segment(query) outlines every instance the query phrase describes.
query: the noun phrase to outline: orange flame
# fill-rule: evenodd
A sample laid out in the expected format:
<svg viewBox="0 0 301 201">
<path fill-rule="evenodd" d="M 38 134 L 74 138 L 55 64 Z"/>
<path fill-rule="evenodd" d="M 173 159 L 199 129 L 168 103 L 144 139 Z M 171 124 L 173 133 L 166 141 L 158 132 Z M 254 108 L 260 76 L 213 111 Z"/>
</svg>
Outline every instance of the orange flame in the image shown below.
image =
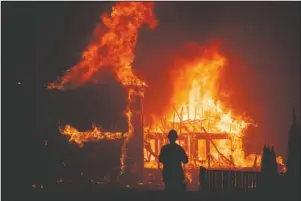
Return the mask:
<svg viewBox="0 0 301 201">
<path fill-rule="evenodd" d="M 124 86 L 129 88 L 128 95 L 128 100 L 130 104 L 133 93 L 138 93 L 143 96 L 143 90 L 134 90 L 131 88 L 142 88 L 147 85 L 135 75 L 132 68 L 132 64 L 135 58 L 134 51 L 138 36 L 138 31 L 143 24 L 147 24 L 150 28 L 154 28 L 157 24 L 153 11 L 154 3 L 150 2 L 119 2 L 114 5 L 110 14 L 104 13 L 101 18 L 105 28 L 103 32 L 99 32 L 99 27 L 96 27 L 94 32 L 99 33 L 96 37 L 96 41 L 89 45 L 86 51 L 84 51 L 80 62 L 69 70 L 56 82 L 48 85 L 48 89 L 53 89 L 64 90 L 69 88 L 73 88 L 81 86 L 88 82 L 98 71 L 106 66 L 110 66 L 115 73 L 118 81 Z M 120 139 L 123 135 L 120 133 L 107 133 L 103 132 L 98 128 L 93 126 L 92 131 L 80 132 L 68 125 L 59 131 L 70 138 L 70 140 L 75 142 L 82 146 L 84 142 L 89 140 L 110 139 Z M 126 110 L 126 115 L 128 119 L 128 124 L 129 130 L 126 136 L 128 136 L 125 142 L 126 143 L 130 138 L 134 129 L 131 122 L 131 108 L 128 106 Z M 123 146 L 121 162 L 123 168 L 123 163 L 125 155 L 125 144 Z"/>
<path fill-rule="evenodd" d="M 48 85 L 48 89 L 60 89 L 60 90 L 82 86 L 90 80 L 91 80 L 92 76 L 105 66 L 112 66 L 113 70 L 116 74 L 118 79 L 123 86 L 134 85 L 145 85 L 145 83 L 136 77 L 131 66 L 135 58 L 134 51 L 137 40 L 139 28 L 144 24 L 148 24 L 151 29 L 158 25 L 153 13 L 153 9 L 154 3 L 150 2 L 119 2 L 112 7 L 112 11 L 110 15 L 106 13 L 101 16 L 102 21 L 105 27 L 103 34 L 98 34 L 96 41 L 89 45 L 86 51 L 84 51 L 80 62 L 69 70 L 56 82 Z M 99 33 L 98 28 L 97 26 L 94 33 Z"/>
<path fill-rule="evenodd" d="M 284 173 L 288 170 L 287 169 L 283 161 L 283 158 L 280 156 L 279 155 L 276 159 L 276 163 L 278 164 L 280 171 L 280 172 Z"/>
<path fill-rule="evenodd" d="M 102 129 L 93 124 L 92 126 L 92 130 L 82 132 L 77 130 L 77 129 L 72 127 L 71 125 L 67 125 L 59 129 L 62 134 L 68 136 L 69 138 L 69 142 L 73 142 L 72 141 L 76 143 L 82 147 L 84 142 L 96 140 L 116 140 L 124 138 L 128 136 L 128 133 L 114 132 L 106 132 L 102 131 Z"/>
</svg>

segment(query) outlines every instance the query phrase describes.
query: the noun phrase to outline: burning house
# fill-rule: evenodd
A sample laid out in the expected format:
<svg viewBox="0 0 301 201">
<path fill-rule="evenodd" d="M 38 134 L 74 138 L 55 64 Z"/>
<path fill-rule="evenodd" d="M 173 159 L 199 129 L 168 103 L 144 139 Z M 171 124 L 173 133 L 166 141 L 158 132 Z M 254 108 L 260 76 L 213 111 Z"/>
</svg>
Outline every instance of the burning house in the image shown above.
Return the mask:
<svg viewBox="0 0 301 201">
<path fill-rule="evenodd" d="M 147 84 L 138 78 L 132 69 L 132 64 L 135 58 L 134 49 L 137 41 L 138 31 L 143 24 L 147 24 L 150 28 L 154 28 L 157 23 L 153 11 L 154 3 L 146 2 L 120 2 L 114 5 L 111 13 L 102 15 L 104 30 L 97 26 L 94 32 L 99 38 L 89 45 L 82 55 L 80 62 L 69 70 L 57 81 L 48 85 L 49 89 L 65 90 L 82 86 L 91 80 L 94 75 L 102 68 L 110 66 L 115 74 L 117 79 L 128 93 L 127 99 L 128 103 L 125 113 L 128 122 L 128 129 L 127 133 L 117 132 L 106 132 L 93 124 L 92 130 L 86 131 L 80 131 L 68 124 L 60 129 L 61 133 L 80 146 L 89 141 L 123 139 L 121 159 L 121 172 L 129 171 L 142 178 L 144 169 L 160 169 L 158 158 L 160 149 L 167 141 L 166 135 L 170 129 L 176 129 L 180 136 L 178 143 L 183 146 L 189 157 L 189 163 L 187 169 L 197 169 L 200 165 L 209 168 L 260 168 L 260 156 L 252 155 L 246 156 L 243 149 L 243 138 L 244 130 L 253 122 L 248 118 L 232 114 L 230 110 L 225 108 L 216 98 L 218 93 L 216 85 L 219 69 L 225 66 L 226 60 L 215 47 L 202 50 L 191 60 L 179 59 L 172 74 L 177 78 L 173 85 L 173 104 L 166 108 L 166 113 L 161 117 L 155 117 L 149 122 L 144 122 L 143 103 L 144 92 L 147 88 Z"/>
<path fill-rule="evenodd" d="M 161 146 L 166 143 L 166 135 L 170 129 L 176 129 L 180 135 L 179 144 L 183 146 L 190 159 L 190 166 L 195 167 L 204 166 L 210 168 L 217 168 L 258 167 L 259 163 L 255 162 L 255 154 L 246 160 L 242 147 L 242 140 L 244 129 L 252 123 L 247 118 L 241 117 L 236 117 L 229 111 L 225 112 L 224 108 L 220 102 L 214 98 L 217 94 L 216 85 L 219 69 L 225 65 L 225 58 L 221 56 L 215 47 L 210 48 L 199 52 L 192 61 L 183 59 L 175 64 L 177 66 L 172 74 L 177 76 L 180 80 L 175 80 L 174 84 L 173 105 L 166 110 L 166 116 L 154 120 L 153 124 L 146 126 L 145 130 L 146 142 L 146 167 L 160 167 L 154 155 L 158 155 Z"/>
</svg>

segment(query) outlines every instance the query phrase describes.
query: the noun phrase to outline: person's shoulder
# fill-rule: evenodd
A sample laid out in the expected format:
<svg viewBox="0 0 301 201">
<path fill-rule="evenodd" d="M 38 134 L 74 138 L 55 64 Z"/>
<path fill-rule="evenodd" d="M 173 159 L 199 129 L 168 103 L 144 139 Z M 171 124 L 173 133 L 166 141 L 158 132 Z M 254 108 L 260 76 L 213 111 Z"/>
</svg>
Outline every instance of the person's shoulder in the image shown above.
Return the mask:
<svg viewBox="0 0 301 201">
<path fill-rule="evenodd" d="M 162 149 L 162 150 L 167 148 L 168 146 L 168 144 L 164 144 L 166 145 L 163 145 L 161 149 Z"/>
<path fill-rule="evenodd" d="M 178 144 L 176 144 L 178 149 L 184 150 L 183 147 Z"/>
</svg>

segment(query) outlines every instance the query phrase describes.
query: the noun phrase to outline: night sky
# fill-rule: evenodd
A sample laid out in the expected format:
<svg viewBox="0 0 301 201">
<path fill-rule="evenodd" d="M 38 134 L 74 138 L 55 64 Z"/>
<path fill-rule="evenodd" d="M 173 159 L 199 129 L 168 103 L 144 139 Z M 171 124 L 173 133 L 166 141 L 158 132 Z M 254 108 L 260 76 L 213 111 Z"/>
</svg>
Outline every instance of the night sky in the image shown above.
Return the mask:
<svg viewBox="0 0 301 201">
<path fill-rule="evenodd" d="M 222 53 L 231 61 L 224 73 L 225 78 L 220 88 L 234 90 L 235 94 L 229 99 L 224 101 L 238 113 L 244 112 L 258 123 L 259 127 L 250 129 L 246 134 L 247 141 L 246 146 L 250 152 L 254 151 L 259 152 L 265 142 L 276 145 L 276 153 L 286 157 L 287 135 L 291 122 L 293 106 L 295 107 L 298 120 L 300 123 L 300 4 L 285 2 L 191 2 L 187 3 L 161 2 L 156 4 L 155 12 L 160 25 L 153 31 L 145 27 L 141 30 L 136 48 L 136 59 L 133 65 L 138 76 L 145 80 L 149 84 L 144 101 L 146 114 L 161 114 L 159 104 L 168 104 L 172 79 L 169 75 L 173 55 L 181 50 L 184 45 L 191 42 L 202 46 L 213 41 L 220 41 Z M 57 92 L 46 90 L 45 84 L 53 81 L 70 67 L 78 62 L 82 52 L 89 43 L 94 26 L 99 20 L 100 13 L 110 10 L 112 3 L 90 2 L 45 2 L 41 3 L 31 2 L 25 3 L 1 2 L 2 16 L 2 149 L 4 164 L 3 171 L 18 171 L 12 168 L 22 165 L 24 171 L 29 170 L 30 166 L 26 165 L 45 138 L 51 139 L 51 131 L 56 130 L 58 123 L 71 123 L 82 129 L 91 128 L 91 122 L 95 121 L 105 127 L 117 124 L 122 128 L 125 124 L 122 112 L 125 107 L 125 94 L 121 87 L 111 80 L 110 84 L 88 85 L 73 91 Z"/>
</svg>

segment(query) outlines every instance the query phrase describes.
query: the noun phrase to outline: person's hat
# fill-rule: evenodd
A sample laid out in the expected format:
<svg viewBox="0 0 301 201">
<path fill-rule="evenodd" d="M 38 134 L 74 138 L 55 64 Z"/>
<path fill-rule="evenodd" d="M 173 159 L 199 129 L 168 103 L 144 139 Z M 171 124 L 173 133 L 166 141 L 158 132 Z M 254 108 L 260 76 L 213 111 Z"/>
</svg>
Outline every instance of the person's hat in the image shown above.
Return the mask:
<svg viewBox="0 0 301 201">
<path fill-rule="evenodd" d="M 169 130 L 168 137 L 169 138 L 178 138 L 178 135 L 176 131 L 175 130 L 171 130 L 170 132 Z"/>
</svg>

